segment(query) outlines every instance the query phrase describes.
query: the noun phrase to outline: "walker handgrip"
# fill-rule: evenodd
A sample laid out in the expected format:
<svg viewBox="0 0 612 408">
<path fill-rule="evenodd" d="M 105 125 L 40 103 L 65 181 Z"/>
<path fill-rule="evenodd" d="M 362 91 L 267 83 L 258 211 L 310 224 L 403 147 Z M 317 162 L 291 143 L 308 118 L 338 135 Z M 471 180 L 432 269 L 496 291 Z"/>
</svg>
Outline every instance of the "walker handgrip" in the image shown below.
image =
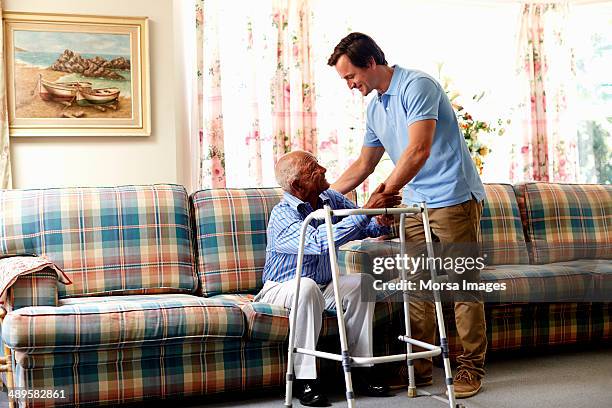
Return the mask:
<svg viewBox="0 0 612 408">
<path fill-rule="evenodd" d="M 324 220 L 325 218 L 325 209 L 323 208 L 324 209 L 319 209 L 314 211 L 309 214 L 307 220 L 308 218 L 309 222 L 311 219 Z M 305 222 L 306 220 L 306 219 L 304 220 Z"/>
<path fill-rule="evenodd" d="M 355 209 L 344 209 L 332 210 L 332 215 L 337 216 L 361 215 L 359 214 L 367 215 L 377 215 L 390 214 L 390 215 L 411 213 L 413 214 L 422 212 L 422 208 L 418 207 L 405 207 L 403 208 L 388 208 L 366 209 L 361 208 Z"/>
</svg>

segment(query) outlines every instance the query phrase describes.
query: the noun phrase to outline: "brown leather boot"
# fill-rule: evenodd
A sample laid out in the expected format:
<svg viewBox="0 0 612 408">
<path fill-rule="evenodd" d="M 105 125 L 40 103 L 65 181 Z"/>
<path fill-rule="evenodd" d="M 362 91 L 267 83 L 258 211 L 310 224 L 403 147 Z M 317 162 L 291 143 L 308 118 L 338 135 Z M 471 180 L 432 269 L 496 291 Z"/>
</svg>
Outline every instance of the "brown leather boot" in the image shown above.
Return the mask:
<svg viewBox="0 0 612 408">
<path fill-rule="evenodd" d="M 476 394 L 480 391 L 481 387 L 481 379 L 477 376 L 473 374 L 469 371 L 465 369 L 459 369 L 455 375 L 454 380 L 454 389 L 456 398 L 467 398 L 472 396 Z"/>
</svg>

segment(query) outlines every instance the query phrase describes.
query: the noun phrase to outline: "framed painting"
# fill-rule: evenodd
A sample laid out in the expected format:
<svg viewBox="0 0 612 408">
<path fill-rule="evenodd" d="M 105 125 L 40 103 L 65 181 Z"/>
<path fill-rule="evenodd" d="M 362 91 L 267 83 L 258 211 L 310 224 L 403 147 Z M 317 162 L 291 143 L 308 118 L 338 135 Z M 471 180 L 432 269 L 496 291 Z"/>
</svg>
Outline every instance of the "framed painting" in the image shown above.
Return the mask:
<svg viewBox="0 0 612 408">
<path fill-rule="evenodd" d="M 150 103 L 148 37 L 148 23 L 146 18 L 27 13 L 5 11 L 4 16 L 4 32 L 9 126 L 10 136 L 150 136 Z"/>
</svg>

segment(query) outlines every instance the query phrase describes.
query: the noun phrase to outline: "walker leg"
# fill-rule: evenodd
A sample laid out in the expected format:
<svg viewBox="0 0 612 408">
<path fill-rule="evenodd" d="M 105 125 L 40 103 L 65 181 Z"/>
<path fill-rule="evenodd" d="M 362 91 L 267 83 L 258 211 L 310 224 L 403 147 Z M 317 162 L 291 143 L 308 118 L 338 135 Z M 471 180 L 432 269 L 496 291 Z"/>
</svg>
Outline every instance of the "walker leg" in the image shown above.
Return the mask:
<svg viewBox="0 0 612 408">
<path fill-rule="evenodd" d="M 345 380 L 346 395 L 347 403 L 349 408 L 355 408 L 355 398 L 353 390 L 351 369 L 349 351 L 344 349 L 342 351 L 342 364 L 344 372 Z"/>
<path fill-rule="evenodd" d="M 407 395 L 409 398 L 413 398 L 417 396 L 417 391 L 415 383 L 414 364 L 413 360 L 409 360 L 408 363 L 409 387 L 408 385 Z M 407 352 L 411 353 L 412 349 L 411 344 L 409 347 L 410 350 Z"/>
<path fill-rule="evenodd" d="M 450 408 L 456 408 L 455 396 L 452 370 L 450 362 L 448 341 L 446 335 L 442 306 L 438 292 L 434 291 L 436 314 L 440 336 L 440 340 L 442 352 L 445 374 L 445 381 L 447 388 L 448 399 Z"/>
<path fill-rule="evenodd" d="M 411 338 L 410 313 L 410 301 L 408 291 L 404 289 L 403 294 L 404 317 L 405 329 L 405 333 L 406 337 Z M 417 390 L 415 384 L 414 361 L 411 359 L 407 361 L 407 366 L 409 383 L 407 393 L 408 398 L 413 398 L 417 396 Z M 405 214 L 400 214 L 400 221 L 399 231 L 400 239 L 400 254 L 402 259 L 404 259 L 405 251 Z M 400 265 L 400 277 L 402 281 L 406 281 L 406 273 L 404 268 Z M 407 342 L 406 345 L 407 354 L 412 354 L 412 344 Z"/>
<path fill-rule="evenodd" d="M 455 399 L 452 370 L 450 365 L 448 341 L 447 339 L 443 314 L 442 304 L 439 292 L 435 287 L 433 291 L 436 314 L 436 318 L 441 341 L 441 345 L 445 372 L 445 382 L 447 387 L 447 391 L 449 406 L 451 408 L 458 408 Z M 433 243 L 431 233 L 429 226 L 429 221 L 427 209 L 425 203 L 422 203 L 421 206 L 423 210 L 422 215 L 427 248 L 428 257 L 434 258 Z M 431 277 L 432 283 L 435 283 L 437 279 L 437 272 L 434 263 L 431 268 Z"/>
<path fill-rule="evenodd" d="M 294 378 L 294 364 L 295 332 L 294 328 L 296 323 L 297 315 L 297 310 L 300 291 L 301 272 L 302 270 L 304 246 L 304 226 L 300 238 L 301 242 L 298 252 L 298 256 L 295 280 L 296 286 L 293 301 L 292 313 L 290 313 L 289 340 L 287 364 L 286 381 L 285 406 L 288 407 L 292 407 L 292 390 Z"/>
<path fill-rule="evenodd" d="M 455 401 L 455 396 L 452 371 L 450 363 L 448 348 L 448 342 L 445 337 L 441 339 L 442 351 L 444 364 L 445 374 L 445 382 L 447 386 L 447 392 L 449 403 L 449 408 L 458 408 L 459 403 L 457 405 Z"/>
<path fill-rule="evenodd" d="M 286 381 L 285 406 L 288 407 L 292 407 L 292 390 L 294 378 L 294 355 L 295 333 L 294 329 L 296 321 L 296 312 L 291 313 L 290 320 L 290 326 L 288 354 L 287 364 Z M 297 303 L 299 296 L 299 276 L 297 279 L 296 286 L 297 288 L 294 297 L 294 311 L 297 311 Z"/>
<path fill-rule="evenodd" d="M 285 401 L 284 406 L 288 407 L 292 407 L 292 388 L 294 373 L 289 371 L 294 371 L 289 369 L 287 370 L 286 379 L 286 386 Z"/>
<path fill-rule="evenodd" d="M 293 331 L 290 327 L 290 345 L 288 351 L 287 367 L 286 378 L 286 386 L 285 401 L 284 405 L 287 407 L 292 407 L 292 390 L 294 378 L 294 366 L 293 362 L 294 358 L 293 343 Z"/>
<path fill-rule="evenodd" d="M 353 389 L 351 373 L 351 358 L 348 349 L 348 343 L 344 317 L 343 305 L 339 290 L 339 276 L 338 265 L 333 236 L 333 228 L 331 208 L 325 204 L 325 217 L 326 229 L 329 245 L 329 251 L 332 280 L 335 302 L 342 357 L 342 364 L 344 372 L 346 391 L 346 396 L 348 407 L 355 408 L 355 399 Z"/>
</svg>

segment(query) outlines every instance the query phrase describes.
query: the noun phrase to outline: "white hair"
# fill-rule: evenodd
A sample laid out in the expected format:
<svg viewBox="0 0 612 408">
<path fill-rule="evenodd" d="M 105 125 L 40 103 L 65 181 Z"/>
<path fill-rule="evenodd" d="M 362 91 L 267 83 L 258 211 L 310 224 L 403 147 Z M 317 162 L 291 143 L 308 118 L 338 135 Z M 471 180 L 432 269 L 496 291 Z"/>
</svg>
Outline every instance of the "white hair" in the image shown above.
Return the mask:
<svg viewBox="0 0 612 408">
<path fill-rule="evenodd" d="M 291 192 L 292 188 L 292 183 L 299 178 L 302 173 L 304 165 L 309 160 L 317 160 L 311 153 L 305 151 L 297 150 L 284 154 L 278 161 L 275 167 L 275 176 L 278 183 L 284 191 Z"/>
</svg>

